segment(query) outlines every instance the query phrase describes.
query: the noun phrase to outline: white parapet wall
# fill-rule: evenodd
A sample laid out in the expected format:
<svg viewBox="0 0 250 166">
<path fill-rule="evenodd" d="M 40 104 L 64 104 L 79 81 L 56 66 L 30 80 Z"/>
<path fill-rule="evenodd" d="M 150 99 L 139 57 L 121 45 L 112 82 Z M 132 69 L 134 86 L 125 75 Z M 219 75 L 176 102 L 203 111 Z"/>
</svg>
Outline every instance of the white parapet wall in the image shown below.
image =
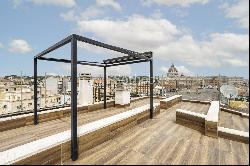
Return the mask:
<svg viewBox="0 0 250 166">
<path fill-rule="evenodd" d="M 239 141 L 246 143 L 249 143 L 249 132 L 241 131 L 233 129 L 226 128 L 222 127 L 218 127 L 218 135 L 221 137 L 228 139 Z"/>
<path fill-rule="evenodd" d="M 205 121 L 206 115 L 194 112 L 193 112 L 186 110 L 181 109 L 177 109 L 176 112 L 176 123 L 183 125 L 188 127 L 202 132 L 203 134 L 205 126 Z"/>
<path fill-rule="evenodd" d="M 218 138 L 218 126 L 219 120 L 220 106 L 219 101 L 212 101 L 208 111 L 207 114 L 205 121 L 205 135 Z"/>
</svg>

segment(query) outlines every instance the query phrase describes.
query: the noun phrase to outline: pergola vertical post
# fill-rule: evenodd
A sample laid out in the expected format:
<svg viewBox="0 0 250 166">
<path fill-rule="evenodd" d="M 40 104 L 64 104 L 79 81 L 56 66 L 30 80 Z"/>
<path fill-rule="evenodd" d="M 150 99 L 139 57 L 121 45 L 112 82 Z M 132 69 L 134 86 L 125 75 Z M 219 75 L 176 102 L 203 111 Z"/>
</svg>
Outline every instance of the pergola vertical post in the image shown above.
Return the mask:
<svg viewBox="0 0 250 166">
<path fill-rule="evenodd" d="M 153 59 L 150 59 L 150 117 L 152 120 L 153 116 Z"/>
<path fill-rule="evenodd" d="M 107 80 L 106 76 L 107 78 L 106 71 L 106 66 L 104 66 L 104 109 L 108 108 L 107 107 L 106 94 L 107 84 Z"/>
<path fill-rule="evenodd" d="M 37 58 L 34 58 L 34 125 L 37 125 L 38 123 L 37 107 Z"/>
<path fill-rule="evenodd" d="M 76 35 L 72 35 L 71 44 L 71 158 L 73 161 L 77 160 L 78 156 L 78 151 L 77 132 L 77 40 L 75 36 Z"/>
</svg>

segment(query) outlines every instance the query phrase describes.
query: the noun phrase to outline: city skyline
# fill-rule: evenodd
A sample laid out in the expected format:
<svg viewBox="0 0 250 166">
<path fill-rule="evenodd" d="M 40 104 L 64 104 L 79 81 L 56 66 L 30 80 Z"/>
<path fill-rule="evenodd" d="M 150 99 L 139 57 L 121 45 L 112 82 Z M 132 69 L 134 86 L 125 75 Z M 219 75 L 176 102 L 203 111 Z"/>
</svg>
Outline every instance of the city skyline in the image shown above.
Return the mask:
<svg viewBox="0 0 250 166">
<path fill-rule="evenodd" d="M 168 69 L 173 62 L 181 74 L 203 76 L 216 75 L 239 76 L 249 79 L 249 1 L 244 0 L 236 1 L 230 1 L 222 0 L 218 1 L 210 0 L 175 1 L 149 0 L 126 1 L 114 0 L 79 1 L 75 0 L 52 1 L 48 0 L 44 1 L 36 0 L 29 1 L 23 0 L 0 1 L 0 20 L 5 23 L 1 25 L 0 38 L 0 60 L 1 69 L 0 76 L 11 75 L 19 75 L 21 70 L 24 74 L 33 75 L 33 57 L 40 52 L 55 42 L 70 34 L 75 33 L 82 35 L 108 43 L 139 51 L 154 51 L 154 75 L 159 75 L 166 74 Z M 78 48 L 80 57 L 84 60 L 100 61 L 107 58 L 120 55 L 108 51 L 81 44 Z M 140 64 L 113 68 L 107 73 L 110 75 L 147 75 L 149 69 L 148 64 Z M 70 66 L 59 63 L 42 63 L 39 63 L 38 75 L 44 75 L 45 71 L 49 74 L 68 75 Z M 94 75 L 99 75 L 103 73 L 102 69 L 87 67 L 79 67 L 78 71 L 86 73 L 90 72 Z M 56 52 L 49 56 L 54 57 L 69 58 L 70 48 L 66 48 Z"/>
</svg>

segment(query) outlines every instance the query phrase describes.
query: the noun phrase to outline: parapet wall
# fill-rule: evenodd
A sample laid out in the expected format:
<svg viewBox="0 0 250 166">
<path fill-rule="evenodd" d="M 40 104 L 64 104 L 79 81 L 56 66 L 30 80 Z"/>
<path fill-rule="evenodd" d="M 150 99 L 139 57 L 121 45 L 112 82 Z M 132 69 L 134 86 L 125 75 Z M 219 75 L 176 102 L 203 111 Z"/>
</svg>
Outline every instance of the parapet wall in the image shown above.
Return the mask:
<svg viewBox="0 0 250 166">
<path fill-rule="evenodd" d="M 71 151 L 70 130 L 57 134 L 41 139 L 10 149 L 0 153 L 0 164 L 7 164 L 30 165 L 57 164 L 63 164 L 70 159 Z M 150 118 L 149 113 L 150 106 L 149 104 L 106 118 L 78 127 L 78 150 L 79 154 L 80 154 L 102 143 L 111 139 L 125 131 L 146 120 Z M 160 113 L 160 108 L 159 104 L 154 104 L 154 114 L 156 115 Z"/>
<path fill-rule="evenodd" d="M 246 132 L 228 128 L 220 127 L 219 124 L 220 110 L 224 111 L 237 115 L 239 115 L 244 118 L 249 118 L 249 115 L 244 113 L 239 112 L 234 110 L 219 107 L 219 101 L 211 101 L 209 109 L 206 115 L 204 114 L 197 113 L 187 110 L 177 109 L 176 112 L 176 123 L 180 124 L 185 126 L 199 131 L 207 136 L 213 137 L 216 138 L 220 137 L 228 139 L 245 143 L 249 143 L 249 132 Z M 195 101 L 186 100 L 183 102 L 190 102 L 207 104 L 207 101 Z"/>
<path fill-rule="evenodd" d="M 34 116 L 33 113 L 29 113 L 31 114 L 27 114 L 10 117 L 0 119 L 0 132 L 1 132 L 26 126 L 34 124 L 33 123 Z M 66 107 L 64 108 L 62 108 L 39 112 L 38 113 L 39 122 L 45 122 L 62 118 L 70 116 L 71 107 Z M 97 102 L 97 103 L 86 106 L 78 106 L 78 112 L 82 113 L 91 112 L 98 110 L 103 109 L 104 102 L 103 101 L 101 102 Z M 111 108 L 115 106 L 115 104 L 114 100 L 109 100 L 111 101 L 107 101 L 107 108 Z M 149 97 L 137 97 L 139 98 L 132 99 L 131 102 L 131 103 L 147 98 Z"/>
<path fill-rule="evenodd" d="M 205 127 L 205 121 L 206 115 L 198 113 L 193 112 L 186 110 L 181 109 L 177 109 L 176 112 L 176 123 L 183 125 L 188 127 L 199 131 L 203 133 L 205 133 L 204 129 Z"/>
<path fill-rule="evenodd" d="M 180 95 L 176 95 L 168 98 L 166 98 L 160 101 L 161 110 L 162 109 L 167 109 L 178 103 L 182 101 L 182 96 Z"/>
</svg>

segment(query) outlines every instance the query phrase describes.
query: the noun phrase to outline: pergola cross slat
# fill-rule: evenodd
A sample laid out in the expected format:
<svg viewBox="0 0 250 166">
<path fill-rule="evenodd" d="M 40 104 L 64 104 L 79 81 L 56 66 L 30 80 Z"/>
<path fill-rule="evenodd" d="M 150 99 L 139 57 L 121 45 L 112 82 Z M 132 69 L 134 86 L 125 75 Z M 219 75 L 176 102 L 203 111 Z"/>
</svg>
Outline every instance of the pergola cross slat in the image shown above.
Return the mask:
<svg viewBox="0 0 250 166">
<path fill-rule="evenodd" d="M 42 52 L 38 54 L 34 58 L 34 125 L 38 125 L 38 110 L 37 106 L 38 102 L 37 91 L 37 61 L 42 60 L 56 62 L 71 63 L 71 158 L 73 161 L 77 160 L 78 156 L 77 130 L 77 65 L 86 65 L 100 67 L 104 67 L 104 110 L 107 106 L 106 96 L 107 76 L 107 67 L 117 66 L 131 64 L 146 62 L 150 62 L 150 118 L 153 118 L 153 52 L 147 52 L 141 53 L 122 48 L 103 43 L 101 42 L 74 34 L 73 34 L 58 42 Z M 77 43 L 78 41 L 115 51 L 121 53 L 126 54 L 126 56 L 110 59 L 104 60 L 101 63 L 97 62 L 82 61 L 78 61 L 77 52 Z M 47 54 L 69 43 L 71 43 L 71 60 L 66 59 L 50 58 L 43 57 Z"/>
</svg>

